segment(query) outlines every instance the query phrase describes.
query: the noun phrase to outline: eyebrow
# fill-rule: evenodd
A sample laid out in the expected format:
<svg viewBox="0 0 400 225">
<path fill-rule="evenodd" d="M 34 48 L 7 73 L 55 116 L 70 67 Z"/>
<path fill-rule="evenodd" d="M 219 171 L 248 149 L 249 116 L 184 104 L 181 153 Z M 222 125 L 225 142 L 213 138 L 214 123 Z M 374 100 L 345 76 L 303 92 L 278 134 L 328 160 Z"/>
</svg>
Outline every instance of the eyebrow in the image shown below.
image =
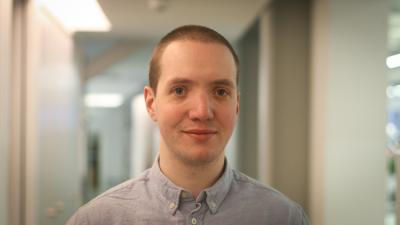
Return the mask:
<svg viewBox="0 0 400 225">
<path fill-rule="evenodd" d="M 168 82 L 168 86 L 170 86 L 176 84 L 191 84 L 196 82 L 193 80 L 182 78 L 176 78 L 169 81 Z M 214 85 L 219 85 L 226 86 L 231 88 L 235 88 L 235 86 L 233 82 L 231 80 L 227 79 L 221 79 L 210 82 Z"/>
<path fill-rule="evenodd" d="M 193 81 L 189 79 L 180 78 L 177 78 L 173 79 L 169 81 L 168 80 L 168 84 L 167 82 L 168 86 L 170 86 L 174 84 L 188 84 L 193 83 Z"/>
<path fill-rule="evenodd" d="M 212 83 L 214 84 L 226 86 L 231 88 L 235 88 L 235 86 L 233 82 L 231 80 L 227 79 L 221 79 L 219 80 L 213 81 Z"/>
</svg>

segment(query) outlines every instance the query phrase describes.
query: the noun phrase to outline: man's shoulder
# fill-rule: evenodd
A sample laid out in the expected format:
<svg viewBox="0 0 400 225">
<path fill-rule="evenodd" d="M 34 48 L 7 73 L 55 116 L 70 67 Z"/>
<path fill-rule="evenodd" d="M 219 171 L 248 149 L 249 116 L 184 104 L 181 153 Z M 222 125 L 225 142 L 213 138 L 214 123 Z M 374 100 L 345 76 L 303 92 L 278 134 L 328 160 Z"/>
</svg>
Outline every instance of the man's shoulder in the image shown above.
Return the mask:
<svg viewBox="0 0 400 225">
<path fill-rule="evenodd" d="M 77 212 L 70 218 L 67 224 L 104 224 L 103 222 L 108 220 L 102 217 L 109 215 L 117 216 L 122 212 L 128 210 L 133 205 L 125 203 L 141 200 L 141 195 L 146 188 L 146 184 L 148 180 L 148 175 L 149 171 L 147 170 L 138 177 L 130 179 L 107 190 L 79 208 Z M 98 223 L 95 221 L 103 221 Z"/>
<path fill-rule="evenodd" d="M 239 185 L 243 188 L 249 189 L 258 192 L 262 192 L 265 194 L 271 194 L 285 197 L 282 193 L 268 185 L 264 184 L 257 180 L 241 172 L 234 170 L 233 171 L 233 180 L 234 184 Z"/>
<path fill-rule="evenodd" d="M 252 199 L 256 200 L 259 202 L 263 202 L 260 200 L 264 200 L 269 203 L 273 202 L 276 204 L 280 204 L 288 206 L 292 206 L 297 205 L 285 195 L 279 191 L 265 184 L 238 171 L 233 170 L 233 182 L 231 187 L 233 192 L 240 192 L 241 195 L 245 195 L 249 200 Z"/>
<path fill-rule="evenodd" d="M 295 202 L 290 199 L 285 195 L 277 190 L 254 179 L 238 171 L 233 171 L 233 178 L 230 192 L 231 200 L 234 202 L 240 202 L 242 206 L 248 209 L 252 209 L 251 211 L 257 214 L 257 217 L 267 220 L 272 217 L 276 219 L 281 219 L 283 224 L 309 224 L 307 217 L 302 208 Z"/>
<path fill-rule="evenodd" d="M 132 178 L 109 189 L 104 192 L 90 201 L 89 204 L 94 203 L 100 200 L 105 199 L 116 199 L 125 200 L 123 199 L 130 200 L 136 197 L 139 190 L 142 189 L 148 180 L 148 170 L 146 170 L 146 171 L 136 178 Z"/>
</svg>

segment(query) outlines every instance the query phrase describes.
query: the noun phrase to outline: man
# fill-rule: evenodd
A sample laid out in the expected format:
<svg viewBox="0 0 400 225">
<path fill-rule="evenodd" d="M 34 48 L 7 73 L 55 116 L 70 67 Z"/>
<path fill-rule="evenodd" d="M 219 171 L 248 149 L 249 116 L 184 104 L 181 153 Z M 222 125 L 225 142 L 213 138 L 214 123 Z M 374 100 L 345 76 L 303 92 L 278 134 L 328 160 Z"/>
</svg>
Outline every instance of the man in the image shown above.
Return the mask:
<svg viewBox="0 0 400 225">
<path fill-rule="evenodd" d="M 237 120 L 239 111 L 238 70 L 238 57 L 227 40 L 215 31 L 205 27 L 189 25 L 177 28 L 165 36 L 156 47 L 150 63 L 149 84 L 144 90 L 145 101 L 149 115 L 157 124 L 161 133 L 159 151 L 159 155 L 152 168 L 147 170 L 139 177 L 119 185 L 104 193 L 79 209 L 77 213 L 69 220 L 68 224 L 106 225 L 121 224 L 146 225 L 184 224 L 198 225 L 203 224 L 218 225 L 308 225 L 306 217 L 302 209 L 276 190 L 264 186 L 252 179 L 231 169 L 224 155 L 224 149 L 231 135 Z"/>
</svg>

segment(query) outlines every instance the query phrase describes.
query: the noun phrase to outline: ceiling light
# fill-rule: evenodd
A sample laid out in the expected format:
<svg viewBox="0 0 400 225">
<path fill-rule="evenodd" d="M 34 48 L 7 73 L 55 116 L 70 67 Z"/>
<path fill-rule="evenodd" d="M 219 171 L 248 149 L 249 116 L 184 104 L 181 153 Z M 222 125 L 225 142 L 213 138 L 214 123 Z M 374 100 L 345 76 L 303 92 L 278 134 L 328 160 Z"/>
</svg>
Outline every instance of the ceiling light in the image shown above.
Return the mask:
<svg viewBox="0 0 400 225">
<path fill-rule="evenodd" d="M 395 68 L 400 67 L 400 54 L 395 54 L 397 55 L 394 55 L 387 57 L 386 62 L 387 67 L 391 69 Z"/>
<path fill-rule="evenodd" d="M 167 4 L 166 0 L 148 0 L 147 3 L 148 4 L 148 8 L 152 11 L 160 12 L 165 10 L 167 5 Z"/>
<path fill-rule="evenodd" d="M 394 98 L 400 98 L 400 85 L 395 85 L 387 87 L 386 91 L 387 97 L 391 99 Z"/>
<path fill-rule="evenodd" d="M 87 107 L 109 108 L 116 108 L 122 105 L 123 101 L 123 96 L 120 94 L 87 94 L 84 100 Z"/>
<path fill-rule="evenodd" d="M 71 32 L 82 31 L 108 31 L 111 29 L 111 25 L 108 19 L 105 15 L 102 9 L 96 0 L 36 0 L 38 4 L 44 8 L 63 25 L 65 29 Z"/>
<path fill-rule="evenodd" d="M 389 136 L 391 138 L 395 138 L 398 133 L 398 132 L 397 128 L 395 124 L 389 122 L 386 126 L 386 132 L 387 136 Z"/>
</svg>

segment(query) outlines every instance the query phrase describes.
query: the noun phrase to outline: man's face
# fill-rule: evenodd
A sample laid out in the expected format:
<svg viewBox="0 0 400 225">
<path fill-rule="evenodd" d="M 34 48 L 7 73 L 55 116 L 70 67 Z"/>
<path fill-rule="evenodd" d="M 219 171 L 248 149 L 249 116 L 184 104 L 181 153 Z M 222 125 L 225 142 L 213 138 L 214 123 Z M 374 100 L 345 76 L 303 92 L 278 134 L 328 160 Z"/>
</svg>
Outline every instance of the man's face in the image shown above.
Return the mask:
<svg viewBox="0 0 400 225">
<path fill-rule="evenodd" d="M 236 84 L 236 69 L 233 57 L 228 49 L 220 44 L 186 40 L 171 42 L 165 49 L 160 62 L 161 70 L 156 93 L 149 87 L 145 87 L 145 96 L 147 108 L 152 119 L 157 122 L 161 133 L 160 150 L 181 161 L 190 165 L 203 165 L 224 157 L 224 149 L 233 131 L 239 112 L 239 97 Z"/>
</svg>

